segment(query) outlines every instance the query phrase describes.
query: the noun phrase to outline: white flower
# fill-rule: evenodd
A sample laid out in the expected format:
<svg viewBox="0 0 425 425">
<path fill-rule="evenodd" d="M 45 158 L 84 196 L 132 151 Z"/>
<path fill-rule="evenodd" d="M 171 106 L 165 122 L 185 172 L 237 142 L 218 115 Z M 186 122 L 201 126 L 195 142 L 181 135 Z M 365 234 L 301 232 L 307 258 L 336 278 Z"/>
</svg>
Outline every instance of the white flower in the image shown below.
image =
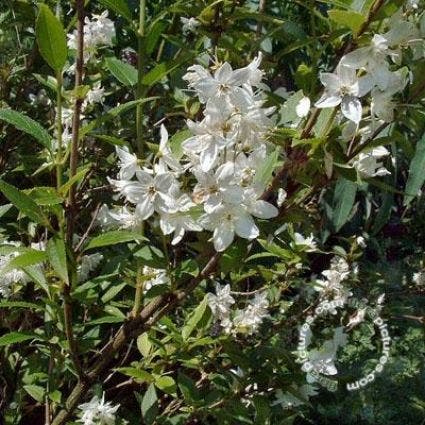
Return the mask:
<svg viewBox="0 0 425 425">
<path fill-rule="evenodd" d="M 305 96 L 304 97 L 300 99 L 300 100 L 296 106 L 296 113 L 299 118 L 303 118 L 307 116 L 310 110 L 311 102 L 309 98 Z"/>
<path fill-rule="evenodd" d="M 145 170 L 140 170 L 136 172 L 137 181 L 120 181 L 109 179 L 111 183 L 119 193 L 121 197 L 124 196 L 128 202 L 135 203 L 136 207 L 135 213 L 141 220 L 145 220 L 151 216 L 155 211 L 159 213 L 164 212 L 173 212 L 170 208 L 173 203 L 173 195 L 178 189 L 174 177 L 169 173 L 158 174 L 154 176 Z"/>
<path fill-rule="evenodd" d="M 259 325 L 263 322 L 264 318 L 269 317 L 268 311 L 269 303 L 267 299 L 267 295 L 266 291 L 261 293 L 257 293 L 244 310 L 238 312 L 235 317 L 233 321 L 235 332 L 245 332 L 251 334 L 258 330 Z"/>
<path fill-rule="evenodd" d="M 130 180 L 134 176 L 136 172 L 140 170 L 138 160 L 136 155 L 129 153 L 128 147 L 121 148 L 116 145 L 116 153 L 120 160 L 119 167 L 120 165 L 120 171 L 118 175 L 119 179 L 124 180 Z"/>
<path fill-rule="evenodd" d="M 261 81 L 263 72 L 258 69 L 262 58 L 261 53 L 246 67 L 237 70 L 233 70 L 229 63 L 225 62 L 215 72 L 213 76 L 201 66 L 195 65 L 189 68 L 187 74 L 182 78 L 189 82 L 189 86 L 196 90 L 201 102 L 207 103 L 207 109 L 218 110 L 232 110 L 235 106 L 239 107 L 248 106 L 250 103 L 250 92 L 246 86 L 242 87 L 244 85 L 250 85 L 257 86 Z"/>
<path fill-rule="evenodd" d="M 213 212 L 218 206 L 224 202 L 239 204 L 242 202 L 243 193 L 243 189 L 237 185 L 231 183 L 234 176 L 234 164 L 229 162 L 218 167 L 214 174 L 204 172 L 195 168 L 193 173 L 198 182 L 195 186 L 193 192 L 193 198 L 196 203 L 203 203 L 206 212 Z"/>
<path fill-rule="evenodd" d="M 6 298 L 10 297 L 12 293 L 13 284 L 22 283 L 20 284 L 27 283 L 29 279 L 25 272 L 19 269 L 7 269 L 6 271 L 2 270 L 9 266 L 10 260 L 12 260 L 21 253 L 17 251 L 13 251 L 6 254 L 0 256 L 0 295 Z M 20 244 L 17 242 L 7 242 L 7 245 L 9 245 L 18 247 Z"/>
<path fill-rule="evenodd" d="M 356 239 L 357 244 L 360 248 L 364 248 L 363 249 L 367 247 L 367 244 L 364 237 L 362 236 L 358 236 Z"/>
<path fill-rule="evenodd" d="M 200 219 L 200 222 L 203 227 L 209 230 L 213 231 L 213 240 L 215 249 L 220 252 L 223 251 L 233 242 L 235 234 L 243 238 L 250 240 L 257 238 L 259 234 L 259 230 L 251 216 L 242 205 L 238 205 L 220 204 L 213 212 L 204 214 Z"/>
<path fill-rule="evenodd" d="M 322 97 L 316 102 L 315 106 L 319 108 L 335 107 L 341 104 L 341 111 L 346 118 L 358 124 L 362 116 L 362 106 L 359 98 L 365 95 L 372 88 L 369 80 L 364 78 L 358 78 L 355 70 L 341 64 L 337 68 L 336 73 L 320 73 L 320 80 L 325 87 L 325 91 Z"/>
<path fill-rule="evenodd" d="M 234 144 L 234 140 L 228 139 L 223 135 L 223 128 L 222 118 L 217 114 L 210 114 L 201 123 L 196 123 L 188 120 L 187 124 L 190 130 L 194 135 L 183 142 L 182 145 L 183 151 L 199 155 L 199 160 L 202 171 L 207 172 L 216 165 L 220 151 L 226 148 L 230 148 Z"/>
<path fill-rule="evenodd" d="M 425 272 L 421 271 L 413 274 L 413 281 L 416 285 L 421 286 L 425 286 Z"/>
<path fill-rule="evenodd" d="M 103 103 L 103 102 L 105 95 L 105 89 L 101 86 L 101 82 L 97 82 L 88 92 L 83 106 L 84 109 L 87 105 L 92 104 L 99 103 Z"/>
<path fill-rule="evenodd" d="M 385 168 L 381 162 L 378 162 L 379 159 L 388 155 L 389 155 L 389 151 L 383 146 L 372 149 L 369 153 L 360 153 L 357 157 L 353 163 L 353 165 L 359 173 L 361 177 L 368 178 L 378 176 L 383 176 L 391 173 Z"/>
<path fill-rule="evenodd" d="M 181 241 L 186 231 L 202 231 L 202 226 L 196 222 L 194 218 L 191 216 L 190 211 L 196 204 L 192 202 L 189 196 L 184 194 L 176 200 L 176 208 L 172 208 L 178 211 L 171 213 L 162 213 L 160 217 L 160 227 L 165 236 L 173 232 L 174 232 L 174 237 L 172 241 L 172 245 L 175 245 Z"/>
<path fill-rule="evenodd" d="M 283 188 L 279 188 L 278 191 L 277 206 L 280 208 L 283 204 L 287 197 L 287 193 Z"/>
<path fill-rule="evenodd" d="M 216 294 L 208 293 L 207 296 L 207 301 L 213 315 L 219 320 L 223 321 L 228 319 L 230 315 L 230 308 L 235 302 L 234 298 L 230 295 L 231 289 L 229 284 L 222 287 L 220 284 L 216 283 L 215 290 Z"/>
<path fill-rule="evenodd" d="M 110 402 L 104 402 L 105 395 L 103 394 L 101 399 L 97 396 L 95 396 L 87 403 L 82 404 L 77 407 L 81 410 L 82 415 L 78 422 L 81 422 L 85 425 L 114 425 L 116 421 L 115 413 L 118 409 L 120 405 L 113 406 Z"/>
<path fill-rule="evenodd" d="M 168 284 L 170 281 L 166 270 L 153 268 L 148 266 L 143 266 L 143 273 L 145 280 L 143 289 L 145 293 L 154 286 L 164 284 Z"/>
<path fill-rule="evenodd" d="M 302 235 L 301 234 L 296 232 L 294 235 L 294 239 L 295 245 L 307 247 L 307 252 L 309 252 L 313 251 L 317 249 L 317 244 L 314 240 L 314 238 L 313 234 L 306 238 Z"/>
<path fill-rule="evenodd" d="M 195 33 L 197 28 L 200 26 L 200 23 L 196 18 L 192 17 L 189 18 L 181 17 L 180 20 L 183 24 L 182 29 L 183 33 L 187 35 L 189 32 Z"/>
<path fill-rule="evenodd" d="M 155 165 L 154 170 L 157 173 L 165 173 L 170 170 L 179 172 L 182 171 L 182 168 L 177 160 L 174 156 L 168 144 L 168 134 L 167 130 L 164 125 L 161 125 L 160 131 L 161 137 L 158 151 L 157 156 L 158 160 L 158 164 Z"/>
</svg>

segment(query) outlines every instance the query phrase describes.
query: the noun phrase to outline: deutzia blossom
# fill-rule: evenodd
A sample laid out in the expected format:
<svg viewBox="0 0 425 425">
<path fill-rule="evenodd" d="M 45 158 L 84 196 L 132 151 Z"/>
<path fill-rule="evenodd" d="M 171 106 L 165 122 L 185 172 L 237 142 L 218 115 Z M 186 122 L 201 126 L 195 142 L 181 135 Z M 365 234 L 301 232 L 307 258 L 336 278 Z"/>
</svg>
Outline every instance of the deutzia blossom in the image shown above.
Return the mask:
<svg viewBox="0 0 425 425">
<path fill-rule="evenodd" d="M 220 252 L 225 250 L 234 240 L 235 234 L 243 238 L 250 240 L 257 238 L 259 234 L 259 230 L 251 216 L 241 205 L 221 204 L 212 212 L 201 217 L 201 224 L 207 229 L 213 231 L 213 240 L 216 251 Z"/>
<path fill-rule="evenodd" d="M 5 271 L 2 270 L 8 266 L 9 262 L 19 255 L 19 251 L 13 251 L 6 254 L 0 255 L 0 295 L 6 298 L 10 297 L 12 293 L 12 289 L 14 284 L 21 283 L 27 283 L 29 279 L 25 272 L 21 270 L 17 269 L 13 269 Z M 19 246 L 19 242 L 7 242 L 8 245 L 13 246 Z"/>
<path fill-rule="evenodd" d="M 123 180 L 130 180 L 136 173 L 140 168 L 136 155 L 130 153 L 127 147 L 121 148 L 116 145 L 116 151 L 117 155 L 120 160 L 119 166 L 120 166 L 119 178 Z"/>
<path fill-rule="evenodd" d="M 173 155 L 168 143 L 168 133 L 164 125 L 161 125 L 160 132 L 161 135 L 159 147 L 157 155 L 158 161 L 154 168 L 155 172 L 160 173 L 166 173 L 169 169 L 175 171 L 181 171 L 182 168 L 177 160 Z"/>
<path fill-rule="evenodd" d="M 274 108 L 263 108 L 264 101 L 260 87 L 263 72 L 259 69 L 261 54 L 244 68 L 234 70 L 227 62 L 217 67 L 213 73 L 199 65 L 191 66 L 184 77 L 205 106 L 203 119 L 196 122 L 188 120 L 187 125 L 193 135 L 181 143 L 183 154 L 181 160 L 175 157 L 168 143 L 168 133 L 165 127 L 161 126 L 158 150 L 151 163 L 147 161 L 141 169 L 137 156 L 122 148 L 116 148 L 120 169 L 117 179 L 107 178 L 118 194 L 128 205 L 120 209 L 102 207 L 100 222 L 109 227 L 133 228 L 156 213 L 162 234 L 173 234 L 172 244 L 179 244 L 186 231 L 200 231 L 205 229 L 213 232 L 212 240 L 217 251 L 223 251 L 233 242 L 235 235 L 251 240 L 259 236 L 259 230 L 253 218 L 269 219 L 278 215 L 277 208 L 260 198 L 268 183 L 263 170 L 272 149 L 267 140 L 267 133 L 274 123 L 271 117 Z"/>
<path fill-rule="evenodd" d="M 365 153 L 360 153 L 357 157 L 353 163 L 353 165 L 362 177 L 368 178 L 378 176 L 383 176 L 391 173 L 387 170 L 379 160 L 380 159 L 388 155 L 389 155 L 389 151 L 384 147 L 381 146 L 373 149 L 369 152 Z"/>
<path fill-rule="evenodd" d="M 310 110 L 311 103 L 309 98 L 305 96 L 298 102 L 298 104 L 296 106 L 296 113 L 299 118 L 303 118 L 307 116 Z"/>
<path fill-rule="evenodd" d="M 109 402 L 105 402 L 105 393 L 100 400 L 98 396 L 94 396 L 88 403 L 84 403 L 78 406 L 81 411 L 82 415 L 78 422 L 81 422 L 85 425 L 114 425 L 116 421 L 115 415 L 120 405 L 119 404 L 114 406 Z"/>
<path fill-rule="evenodd" d="M 153 268 L 148 266 L 143 266 L 143 275 L 145 279 L 143 290 L 146 292 L 156 285 L 166 284 L 170 281 L 166 270 Z"/>
<path fill-rule="evenodd" d="M 192 17 L 189 18 L 181 17 L 180 20 L 183 24 L 182 29 L 183 33 L 187 35 L 189 32 L 195 33 L 197 28 L 200 26 L 200 23 L 196 18 Z"/>
<path fill-rule="evenodd" d="M 313 234 L 310 234 L 307 238 L 302 235 L 299 233 L 295 233 L 294 236 L 294 241 L 295 245 L 307 248 L 307 252 L 311 252 L 317 249 L 317 243 L 315 242 Z"/>
<path fill-rule="evenodd" d="M 325 91 L 323 95 L 316 103 L 315 107 L 322 108 L 335 107 L 341 104 L 341 111 L 346 118 L 356 123 L 360 122 L 362 115 L 362 106 L 359 98 L 365 95 L 372 88 L 368 80 L 364 78 L 358 78 L 354 69 L 344 66 L 342 62 L 337 68 L 335 73 L 320 73 L 320 80 L 325 87 Z"/>
<path fill-rule="evenodd" d="M 216 318 L 221 321 L 228 320 L 230 315 L 230 308 L 235 302 L 234 298 L 230 295 L 231 289 L 229 284 L 222 286 L 216 282 L 215 290 L 215 294 L 208 293 L 207 297 L 207 301 L 212 313 Z"/>
<path fill-rule="evenodd" d="M 254 333 L 258 328 L 265 318 L 269 316 L 268 311 L 269 303 L 267 299 L 267 295 L 266 291 L 261 293 L 257 293 L 244 310 L 238 312 L 233 321 L 234 326 L 236 332 L 246 332 L 250 334 Z"/>
<path fill-rule="evenodd" d="M 413 279 L 412 279 L 415 284 L 419 286 L 425 286 L 425 272 L 421 271 L 420 271 L 413 274 Z"/>
<path fill-rule="evenodd" d="M 97 103 L 101 103 L 102 105 L 105 95 L 105 89 L 101 86 L 101 82 L 98 82 L 88 91 L 85 99 L 83 105 L 83 109 L 85 109 L 88 105 L 92 105 Z"/>
<path fill-rule="evenodd" d="M 174 236 L 172 241 L 172 245 L 179 243 L 183 237 L 186 231 L 200 231 L 203 229 L 201 225 L 196 222 L 190 211 L 196 204 L 192 202 L 188 195 L 184 194 L 176 201 L 175 212 L 162 214 L 160 220 L 160 226 L 164 236 L 174 232 Z"/>
<path fill-rule="evenodd" d="M 108 18 L 108 10 L 99 15 L 93 14 L 91 19 L 85 16 L 84 35 L 84 57 L 85 61 L 89 60 L 91 56 L 95 54 L 97 46 L 102 45 L 110 46 L 115 35 L 115 29 L 113 21 Z M 70 49 L 77 50 L 77 30 L 75 30 L 70 34 L 68 34 L 68 46 Z"/>
</svg>

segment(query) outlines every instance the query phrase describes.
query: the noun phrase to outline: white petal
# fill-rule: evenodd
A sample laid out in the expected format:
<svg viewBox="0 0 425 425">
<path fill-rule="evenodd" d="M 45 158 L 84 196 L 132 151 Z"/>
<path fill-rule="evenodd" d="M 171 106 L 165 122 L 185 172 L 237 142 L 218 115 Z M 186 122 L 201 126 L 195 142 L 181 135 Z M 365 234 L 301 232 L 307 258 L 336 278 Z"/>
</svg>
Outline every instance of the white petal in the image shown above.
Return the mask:
<svg viewBox="0 0 425 425">
<path fill-rule="evenodd" d="M 320 80 L 327 90 L 335 92 L 339 91 L 340 85 L 340 80 L 336 74 L 330 73 L 320 73 Z"/>
<path fill-rule="evenodd" d="M 148 218 L 152 215 L 154 211 L 154 207 L 153 203 L 149 197 L 146 197 L 144 200 L 136 205 L 136 209 L 135 211 L 136 215 L 141 219 L 139 220 L 144 220 Z"/>
<path fill-rule="evenodd" d="M 160 142 L 160 149 L 163 149 L 166 145 L 168 141 L 168 132 L 165 126 L 162 124 L 160 128 L 160 137 L 161 135 Z"/>
<path fill-rule="evenodd" d="M 220 223 L 214 231 L 213 235 L 214 245 L 216 251 L 221 252 L 225 250 L 233 241 L 234 237 L 234 230 L 228 221 Z"/>
<path fill-rule="evenodd" d="M 212 143 L 209 147 L 201 152 L 200 157 L 200 161 L 201 169 L 205 172 L 209 171 L 212 167 L 213 167 L 218 155 L 218 148 L 216 144 Z"/>
<path fill-rule="evenodd" d="M 278 214 L 278 209 L 274 206 L 271 204 L 267 202 L 262 200 L 257 200 L 250 208 L 250 213 L 256 217 L 265 219 L 269 219 L 277 216 Z"/>
<path fill-rule="evenodd" d="M 248 215 L 244 214 L 234 219 L 235 230 L 236 234 L 241 237 L 249 240 L 257 238 L 259 234 L 259 231 L 252 218 Z"/>
<path fill-rule="evenodd" d="M 310 109 L 311 103 L 309 98 L 305 96 L 299 101 L 299 102 L 296 107 L 296 113 L 298 117 L 302 118 L 308 115 Z"/>
<path fill-rule="evenodd" d="M 325 108 L 338 106 L 341 102 L 341 97 L 338 95 L 332 95 L 329 93 L 325 92 L 322 96 L 314 105 L 318 108 Z"/>
<path fill-rule="evenodd" d="M 361 120 L 362 116 L 362 106 L 360 100 L 354 97 L 345 96 L 342 101 L 341 106 L 341 110 L 344 116 L 348 119 L 358 124 Z"/>
</svg>

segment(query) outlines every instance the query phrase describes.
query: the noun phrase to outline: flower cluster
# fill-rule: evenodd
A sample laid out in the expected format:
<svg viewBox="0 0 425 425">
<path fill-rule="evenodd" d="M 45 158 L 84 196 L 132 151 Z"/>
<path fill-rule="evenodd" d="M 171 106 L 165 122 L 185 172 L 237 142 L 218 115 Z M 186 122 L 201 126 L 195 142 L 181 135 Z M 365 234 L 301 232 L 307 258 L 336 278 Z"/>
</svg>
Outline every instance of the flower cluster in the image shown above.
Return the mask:
<svg viewBox="0 0 425 425">
<path fill-rule="evenodd" d="M 116 421 L 115 413 L 118 409 L 120 405 L 119 404 L 114 406 L 109 402 L 105 402 L 105 395 L 103 394 L 101 400 L 98 396 L 94 396 L 88 403 L 85 403 L 78 406 L 82 414 L 78 422 L 81 422 L 85 425 L 114 425 Z"/>
<path fill-rule="evenodd" d="M 100 221 L 105 225 L 126 228 L 136 228 L 155 213 L 159 214 L 159 225 L 164 235 L 174 233 L 172 244 L 179 243 L 186 231 L 200 231 L 204 229 L 212 231 L 214 246 L 217 251 L 223 251 L 233 242 L 235 235 L 250 240 L 257 238 L 260 232 L 253 218 L 270 219 L 278 214 L 277 208 L 260 198 L 268 182 L 263 180 L 261 171 L 268 154 L 267 133 L 273 123 L 270 117 L 274 108 L 263 108 L 264 102 L 260 88 L 263 72 L 258 68 L 262 59 L 260 55 L 245 67 L 234 71 L 227 62 L 217 67 L 213 75 L 201 65 L 191 66 L 184 78 L 205 106 L 203 120 L 196 122 L 190 120 L 186 123 L 193 135 L 182 143 L 183 158 L 179 161 L 168 144 L 168 131 L 162 125 L 159 149 L 150 166 L 141 167 L 139 159 L 127 149 L 117 148 L 120 168 L 117 179 L 108 179 L 120 196 L 125 199 L 127 205 L 113 210 L 103 207 Z M 183 191 L 180 179 L 188 181 L 188 174 L 192 192 Z"/>
<path fill-rule="evenodd" d="M 108 18 L 108 11 L 104 11 L 102 14 L 98 15 L 93 14 L 91 19 L 88 17 L 85 18 L 84 33 L 84 61 L 87 62 L 96 55 L 98 46 L 111 46 L 115 35 L 115 31 L 114 22 Z M 74 30 L 72 33 L 68 34 L 68 47 L 73 50 L 77 50 L 77 30 Z"/>
<path fill-rule="evenodd" d="M 230 284 L 222 287 L 217 282 L 215 292 L 215 294 L 209 293 L 207 300 L 213 315 L 220 323 L 226 333 L 244 333 L 251 334 L 257 331 L 259 326 L 268 315 L 268 310 L 269 304 L 266 292 L 258 292 L 248 303 L 245 309 L 236 311 L 232 319 L 232 312 L 231 308 L 235 301 L 231 294 Z"/>
<path fill-rule="evenodd" d="M 382 123 L 392 122 L 394 118 L 394 111 L 397 106 L 393 96 L 403 91 L 409 80 L 409 69 L 402 65 L 403 51 L 409 47 L 414 58 L 418 59 L 423 57 L 423 47 L 424 25 L 419 20 L 417 15 L 412 15 L 408 9 L 404 14 L 401 8 L 389 21 L 387 31 L 381 34 L 375 34 L 369 45 L 360 47 L 342 57 L 334 73 L 324 72 L 320 74 L 320 79 L 325 89 L 323 95 L 314 105 L 318 108 L 327 108 L 340 106 L 342 115 L 350 121 L 345 127 L 345 139 L 353 139 L 358 133 L 361 137 L 361 142 L 372 136 Z M 390 154 L 387 149 L 380 147 L 359 154 L 353 161 L 353 165 L 361 177 L 365 178 L 385 175 L 390 173 L 378 160 Z M 362 99 L 370 95 L 369 108 L 363 108 Z M 359 129 L 361 120 L 368 120 L 368 124 Z M 369 115 L 365 117 L 364 110 L 369 111 Z"/>
<path fill-rule="evenodd" d="M 330 268 L 322 272 L 324 279 L 316 279 L 315 282 L 314 289 L 320 293 L 321 297 L 330 299 L 344 303 L 352 293 L 347 288 L 342 285 L 342 282 L 348 278 L 352 272 L 349 265 L 343 257 L 336 257 L 331 260 Z"/>
</svg>

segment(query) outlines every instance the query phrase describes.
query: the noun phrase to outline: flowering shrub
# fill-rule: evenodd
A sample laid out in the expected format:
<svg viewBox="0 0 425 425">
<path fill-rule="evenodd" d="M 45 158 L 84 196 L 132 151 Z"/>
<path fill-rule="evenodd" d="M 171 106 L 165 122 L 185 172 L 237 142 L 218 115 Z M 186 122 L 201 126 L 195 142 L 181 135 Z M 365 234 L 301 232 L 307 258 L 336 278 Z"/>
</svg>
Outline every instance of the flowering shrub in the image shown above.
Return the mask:
<svg viewBox="0 0 425 425">
<path fill-rule="evenodd" d="M 425 127 L 424 122 L 425 14 L 421 0 L 316 1 L 183 1 L 132 2 L 128 0 L 87 2 L 13 2 L 1 13 L 0 106 L 0 342 L 1 382 L 0 417 L 4 423 L 59 424 L 281 424 L 324 423 L 417 424 L 423 419 L 423 377 L 424 237 Z M 365 402 L 379 394 L 374 410 Z"/>
</svg>

